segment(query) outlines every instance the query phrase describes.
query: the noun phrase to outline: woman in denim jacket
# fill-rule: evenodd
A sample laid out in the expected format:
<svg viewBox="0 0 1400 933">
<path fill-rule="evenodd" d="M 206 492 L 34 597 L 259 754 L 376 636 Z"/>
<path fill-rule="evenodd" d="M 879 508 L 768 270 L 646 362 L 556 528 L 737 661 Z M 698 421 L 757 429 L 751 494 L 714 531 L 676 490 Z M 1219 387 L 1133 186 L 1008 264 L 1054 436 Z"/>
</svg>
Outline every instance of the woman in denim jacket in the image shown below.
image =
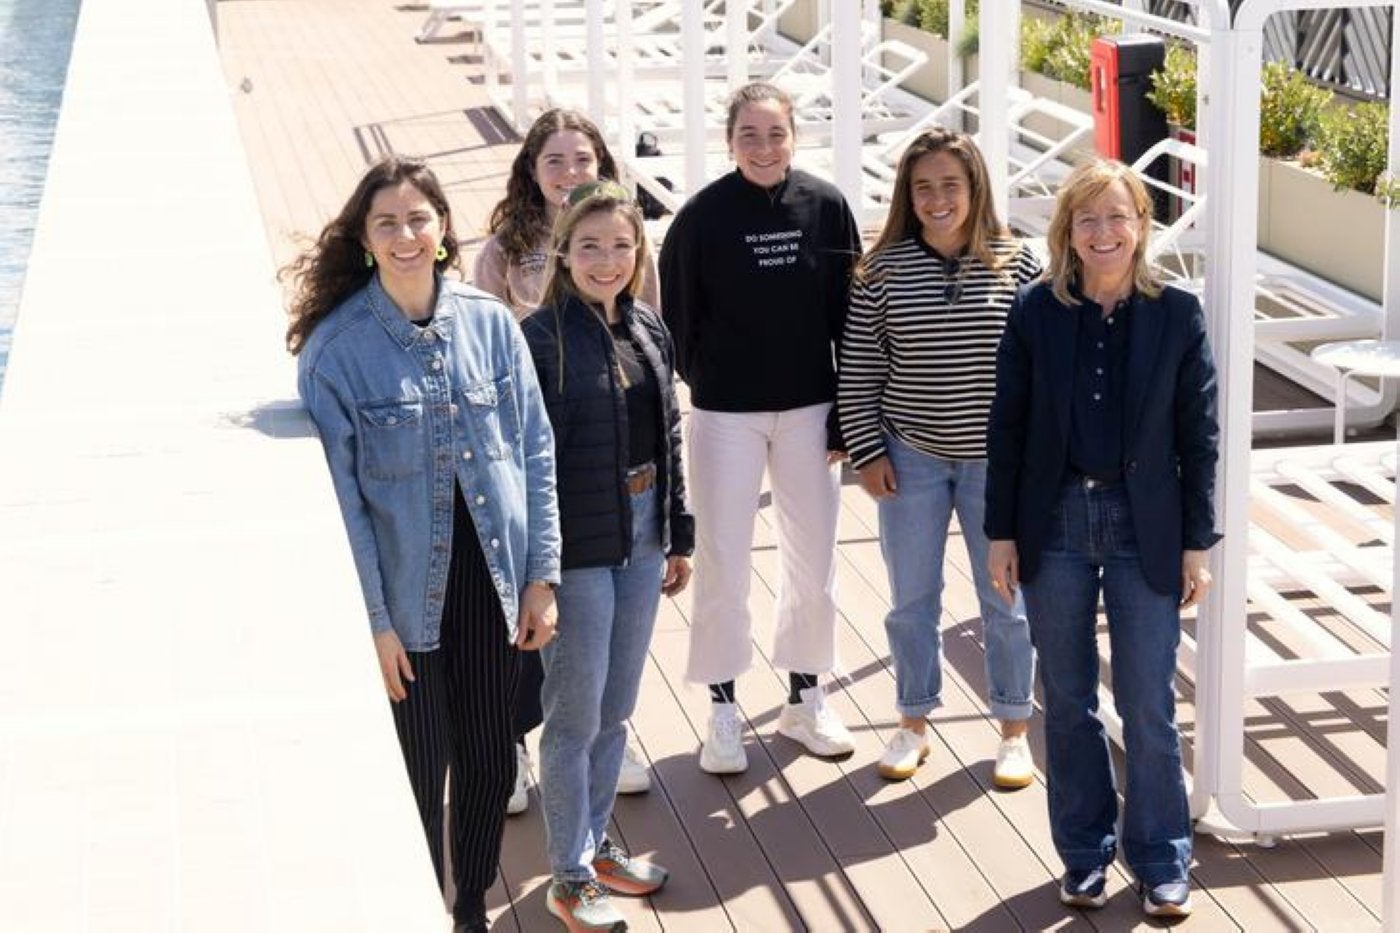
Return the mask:
<svg viewBox="0 0 1400 933">
<path fill-rule="evenodd" d="M 441 277 L 458 256 L 446 196 L 422 162 L 390 157 L 373 166 L 313 248 L 290 267 L 296 286 L 286 344 L 299 357 L 298 390 L 320 433 L 362 588 L 380 667 L 435 869 L 443 885 L 443 788 L 450 767 L 456 931 L 486 930 L 484 894 L 494 880 L 507 797 L 515 779 L 512 709 L 522 650 L 537 650 L 553 637 L 553 588 L 559 581 L 560 544 L 554 482 L 553 440 L 528 350 L 510 311 L 499 300 Z"/>
<path fill-rule="evenodd" d="M 655 311 L 635 299 L 648 259 L 641 214 L 620 185 L 607 181 L 579 185 L 570 194 L 555 229 L 543 307 L 522 323 L 558 442 L 558 474 L 564 569 L 558 595 L 562 636 L 544 649 L 544 724 L 541 746 L 542 795 L 552 876 L 546 907 L 571 930 L 618 930 L 627 926 L 607 894 L 649 895 L 666 881 L 664 868 L 631 858 L 606 836 L 626 737 L 625 720 L 633 712 L 661 595 L 678 594 L 688 582 L 695 525 L 686 503 L 680 447 L 680 415 L 673 388 L 671 340 Z"/>
</svg>

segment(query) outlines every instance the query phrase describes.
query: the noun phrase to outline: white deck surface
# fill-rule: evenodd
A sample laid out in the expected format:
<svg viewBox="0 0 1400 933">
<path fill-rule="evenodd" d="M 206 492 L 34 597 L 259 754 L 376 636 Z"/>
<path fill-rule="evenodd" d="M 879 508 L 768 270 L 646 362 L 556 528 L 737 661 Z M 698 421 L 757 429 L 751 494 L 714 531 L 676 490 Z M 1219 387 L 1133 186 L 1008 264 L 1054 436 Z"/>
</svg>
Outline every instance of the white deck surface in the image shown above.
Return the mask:
<svg viewBox="0 0 1400 933">
<path fill-rule="evenodd" d="M 85 0 L 0 411 L 0 931 L 445 930 L 451 925 L 440 905 L 374 662 L 354 576 L 317 442 L 294 407 L 294 364 L 281 348 L 282 317 L 266 241 L 205 8 L 198 0 Z"/>
</svg>

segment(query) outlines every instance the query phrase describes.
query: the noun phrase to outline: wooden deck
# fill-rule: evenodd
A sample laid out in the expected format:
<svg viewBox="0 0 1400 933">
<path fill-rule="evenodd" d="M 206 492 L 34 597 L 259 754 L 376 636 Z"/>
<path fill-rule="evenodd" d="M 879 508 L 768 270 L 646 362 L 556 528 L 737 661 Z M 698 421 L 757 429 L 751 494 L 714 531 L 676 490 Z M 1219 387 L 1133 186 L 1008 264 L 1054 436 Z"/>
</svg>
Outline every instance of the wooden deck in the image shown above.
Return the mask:
<svg viewBox="0 0 1400 933">
<path fill-rule="evenodd" d="M 998 732 L 983 710 L 985 669 L 965 551 L 952 541 L 945 605 L 945 706 L 934 715 L 934 752 L 914 780 L 894 785 L 879 778 L 873 765 L 894 724 L 893 684 L 882 622 L 888 599 L 873 504 L 848 480 L 839 530 L 840 646 L 844 676 L 832 699 L 857 739 L 857 752 L 844 764 L 813 760 L 774 732 L 785 676 L 767 664 L 776 562 L 768 509 L 762 509 L 753 555 L 753 597 L 759 665 L 739 681 L 739 700 L 750 725 L 748 773 L 723 780 L 699 772 L 695 757 L 709 699 L 681 679 L 687 634 L 686 598 L 662 607 L 634 726 L 655 775 L 651 793 L 617 802 L 616 834 L 633 852 L 655 856 L 674 870 L 672 883 L 652 900 L 620 900 L 635 930 L 974 930 L 1125 929 L 1154 926 L 1141 916 L 1124 869 L 1114 874 L 1108 907 L 1085 915 L 1061 908 L 1054 894 L 1060 867 L 1050 842 L 1043 780 L 1018 793 L 995 792 L 989 774 Z M 517 141 L 487 104 L 469 45 L 450 24 L 439 42 L 421 46 L 411 41 L 427 11 L 388 0 L 221 0 L 217 5 L 222 56 L 274 255 L 281 263 L 337 209 L 368 162 L 387 151 L 426 155 L 447 187 L 467 254 L 501 191 Z M 1195 928 L 1203 930 L 1372 930 L 1380 928 L 1381 866 L 1379 831 L 1288 839 L 1269 850 L 1197 835 Z M 1356 690 L 1257 702 L 1250 713 L 1247 790 L 1255 799 L 1378 789 L 1383 772 L 1384 694 Z M 544 827 L 536 804 L 510 823 L 492 910 L 497 929 L 532 931 L 558 928 L 545 911 Z M 1191 684 L 1182 682 L 1181 719 L 1189 747 L 1194 725 Z M 1032 734 L 1038 763 L 1043 753 L 1036 728 Z"/>
</svg>

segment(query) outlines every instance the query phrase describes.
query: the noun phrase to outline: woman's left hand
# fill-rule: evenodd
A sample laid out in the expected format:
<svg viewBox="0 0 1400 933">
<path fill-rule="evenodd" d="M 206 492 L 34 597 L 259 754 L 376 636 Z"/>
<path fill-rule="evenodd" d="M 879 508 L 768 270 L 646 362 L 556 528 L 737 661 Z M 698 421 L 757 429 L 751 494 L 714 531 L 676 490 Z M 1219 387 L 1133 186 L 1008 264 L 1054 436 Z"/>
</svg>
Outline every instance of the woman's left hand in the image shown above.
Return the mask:
<svg viewBox="0 0 1400 933">
<path fill-rule="evenodd" d="M 848 459 L 849 455 L 846 451 L 840 450 L 827 450 L 827 466 L 838 464 Z"/>
<path fill-rule="evenodd" d="M 546 644 L 554 637 L 556 627 L 554 590 L 547 583 L 531 582 L 525 586 L 521 596 L 517 635 L 515 643 L 520 650 L 534 651 Z"/>
<path fill-rule="evenodd" d="M 671 556 L 666 559 L 665 572 L 662 582 L 662 593 L 667 596 L 675 596 L 684 590 L 688 583 L 692 572 L 689 559 L 684 556 Z"/>
<path fill-rule="evenodd" d="M 1200 603 L 1214 580 L 1207 565 L 1207 552 L 1203 550 L 1187 550 L 1183 552 L 1182 567 L 1182 591 L 1181 608 L 1185 609 Z"/>
</svg>

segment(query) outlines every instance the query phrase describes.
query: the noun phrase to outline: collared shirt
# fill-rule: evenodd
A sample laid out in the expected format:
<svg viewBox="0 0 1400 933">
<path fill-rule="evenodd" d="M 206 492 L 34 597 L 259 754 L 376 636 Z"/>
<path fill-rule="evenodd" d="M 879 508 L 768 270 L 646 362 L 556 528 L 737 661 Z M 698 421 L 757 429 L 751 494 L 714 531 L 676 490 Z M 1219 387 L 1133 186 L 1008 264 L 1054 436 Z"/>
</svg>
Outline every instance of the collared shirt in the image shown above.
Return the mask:
<svg viewBox="0 0 1400 933">
<path fill-rule="evenodd" d="M 527 347 L 509 309 L 483 292 L 441 279 L 431 324 L 421 328 L 408 321 L 382 289 L 377 276 L 318 324 L 298 359 L 298 390 L 319 432 L 346 527 L 373 633 L 394 629 L 408 651 L 432 651 L 438 644 L 452 540 L 454 483 L 461 487 L 506 618 L 506 638 L 514 639 L 521 589 L 530 581 L 559 582 L 560 541 L 554 476 L 553 438 Z"/>
<path fill-rule="evenodd" d="M 1128 316 L 1131 312 L 1131 299 L 1120 302 L 1107 316 L 1100 305 L 1076 293 L 1082 303 L 1074 309 L 1078 319 L 1069 445 L 1069 462 L 1071 469 L 1084 475 L 1109 480 L 1121 479 L 1123 456 L 1123 408 L 1126 361 L 1128 357 Z"/>
</svg>

